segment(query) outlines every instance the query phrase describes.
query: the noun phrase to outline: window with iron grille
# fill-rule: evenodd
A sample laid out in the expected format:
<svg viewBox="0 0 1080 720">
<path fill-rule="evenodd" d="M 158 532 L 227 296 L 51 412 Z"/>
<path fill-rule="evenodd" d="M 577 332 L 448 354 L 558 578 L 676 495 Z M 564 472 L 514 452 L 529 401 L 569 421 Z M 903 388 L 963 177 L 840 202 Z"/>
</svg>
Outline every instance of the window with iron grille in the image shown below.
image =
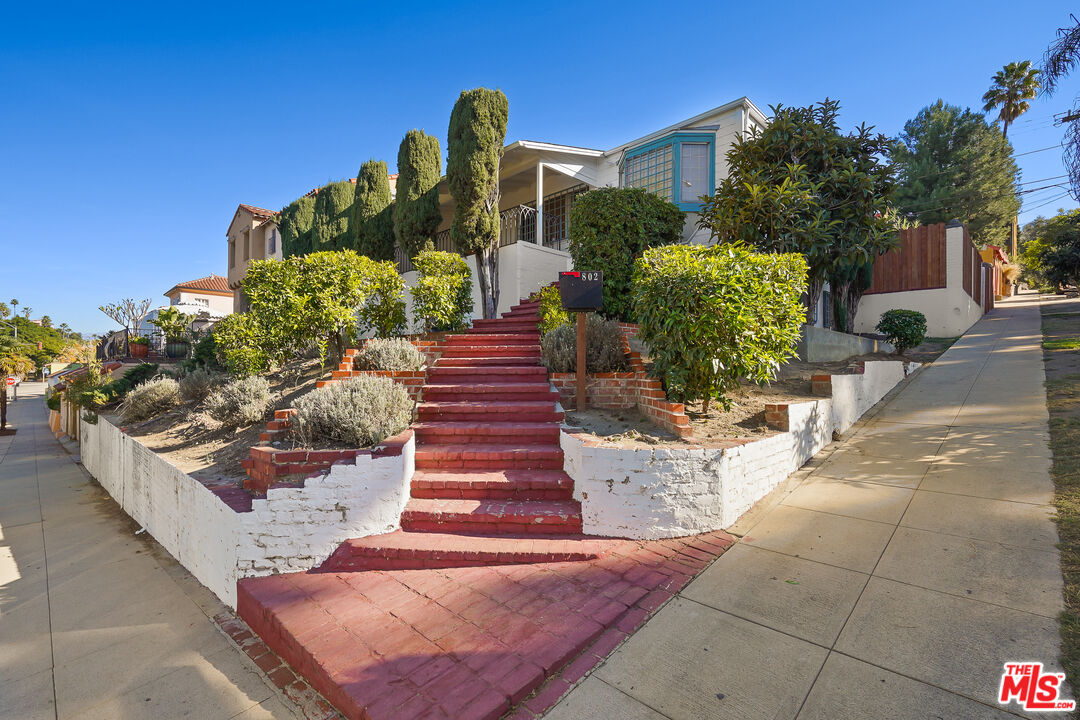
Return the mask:
<svg viewBox="0 0 1080 720">
<path fill-rule="evenodd" d="M 623 186 L 628 187 L 638 187 L 664 198 L 671 199 L 674 174 L 673 143 L 647 150 L 626 158 L 623 169 Z"/>
<path fill-rule="evenodd" d="M 685 211 L 695 211 L 700 209 L 700 197 L 714 192 L 715 136 L 711 133 L 676 133 L 648 144 L 627 151 L 621 167 L 621 187 L 638 187 L 671 201 Z"/>
<path fill-rule="evenodd" d="M 823 319 L 823 327 L 832 329 L 833 325 L 833 313 L 831 293 L 828 291 L 823 291 L 821 298 L 822 313 Z"/>
<path fill-rule="evenodd" d="M 543 203 L 544 223 L 543 246 L 559 250 L 566 250 L 568 246 L 569 215 L 575 199 L 589 189 L 587 185 L 582 184 L 545 196 Z M 536 243 L 536 213 L 530 213 L 521 218 L 521 228 L 520 241 L 525 242 Z M 527 204 L 527 207 L 535 207 L 535 202 Z"/>
</svg>

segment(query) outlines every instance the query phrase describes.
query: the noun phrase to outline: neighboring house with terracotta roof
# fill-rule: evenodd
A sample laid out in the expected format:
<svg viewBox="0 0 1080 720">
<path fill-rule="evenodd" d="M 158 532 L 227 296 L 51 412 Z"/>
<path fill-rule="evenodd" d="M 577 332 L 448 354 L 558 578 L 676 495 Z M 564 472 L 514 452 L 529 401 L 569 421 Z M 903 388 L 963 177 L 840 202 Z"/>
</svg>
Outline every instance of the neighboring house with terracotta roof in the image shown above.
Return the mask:
<svg viewBox="0 0 1080 720">
<path fill-rule="evenodd" d="M 163 294 L 170 299 L 170 306 L 192 306 L 208 310 L 211 316 L 222 317 L 233 312 L 233 291 L 230 287 L 226 277 L 213 274 L 209 276 L 177 284 Z M 191 311 L 180 309 L 186 313 Z"/>
<path fill-rule="evenodd" d="M 229 291 L 233 298 L 231 310 L 238 311 L 242 309 L 242 298 L 239 291 L 240 283 L 246 274 L 249 263 L 253 260 L 272 258 L 282 259 L 280 231 L 276 222 L 277 212 L 254 206 L 240 203 L 227 230 L 228 248 L 228 266 L 227 283 Z"/>
</svg>

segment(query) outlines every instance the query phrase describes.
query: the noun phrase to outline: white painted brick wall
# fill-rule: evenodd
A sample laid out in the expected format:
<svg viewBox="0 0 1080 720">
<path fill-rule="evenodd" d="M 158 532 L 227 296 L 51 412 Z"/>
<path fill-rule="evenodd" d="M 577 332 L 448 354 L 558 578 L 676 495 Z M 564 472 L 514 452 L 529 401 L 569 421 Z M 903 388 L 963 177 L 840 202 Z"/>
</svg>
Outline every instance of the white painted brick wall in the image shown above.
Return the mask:
<svg viewBox="0 0 1080 720">
<path fill-rule="evenodd" d="M 832 376 L 833 397 L 827 399 L 789 404 L 789 431 L 727 449 L 685 448 L 648 448 L 632 449 L 589 446 L 576 436 L 563 432 L 560 441 L 566 457 L 565 468 L 574 481 L 574 495 L 582 504 L 584 532 L 591 535 L 610 535 L 647 539 L 684 536 L 728 527 L 758 501 L 829 443 L 835 431 L 844 432 L 905 376 L 905 363 L 893 361 L 867 362 L 864 374 Z"/>
<path fill-rule="evenodd" d="M 103 419 L 96 424 L 82 422 L 81 453 L 83 465 L 112 497 L 190 572 L 230 607 L 235 607 L 237 578 L 311 569 L 320 564 L 346 539 L 397 530 L 414 468 L 414 440 L 406 443 L 400 456 L 373 457 L 361 454 L 354 464 L 335 464 L 327 475 L 306 480 L 304 488 L 270 489 L 265 499 L 254 499 L 251 513 L 236 513 L 202 485 Z"/>
</svg>

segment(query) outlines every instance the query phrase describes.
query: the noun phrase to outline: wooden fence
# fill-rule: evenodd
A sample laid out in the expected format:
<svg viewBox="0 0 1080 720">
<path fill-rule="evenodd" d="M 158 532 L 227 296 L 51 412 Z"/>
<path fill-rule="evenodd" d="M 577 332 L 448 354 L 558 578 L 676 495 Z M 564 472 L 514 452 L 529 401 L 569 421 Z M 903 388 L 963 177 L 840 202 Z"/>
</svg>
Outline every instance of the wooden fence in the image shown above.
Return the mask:
<svg viewBox="0 0 1080 720">
<path fill-rule="evenodd" d="M 900 231 L 900 246 L 877 258 L 873 267 L 872 284 L 865 294 L 885 293 L 942 288 L 946 288 L 946 225 L 939 223 Z"/>
</svg>

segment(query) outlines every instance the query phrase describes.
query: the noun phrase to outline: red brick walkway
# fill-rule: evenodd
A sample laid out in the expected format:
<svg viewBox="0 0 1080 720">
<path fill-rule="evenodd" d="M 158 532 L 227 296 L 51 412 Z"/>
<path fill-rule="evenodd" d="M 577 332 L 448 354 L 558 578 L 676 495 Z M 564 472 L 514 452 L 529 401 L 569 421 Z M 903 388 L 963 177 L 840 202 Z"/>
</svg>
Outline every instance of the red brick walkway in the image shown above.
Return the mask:
<svg viewBox="0 0 1080 720">
<path fill-rule="evenodd" d="M 368 720 L 408 718 L 497 719 L 514 709 L 514 718 L 530 718 L 543 712 L 674 594 L 733 542 L 732 536 L 719 532 L 683 539 L 642 542 L 610 540 L 602 558 L 583 561 L 405 570 L 369 570 L 357 572 L 314 572 L 246 579 L 239 582 L 238 612 L 259 635 L 347 717 Z"/>
</svg>

